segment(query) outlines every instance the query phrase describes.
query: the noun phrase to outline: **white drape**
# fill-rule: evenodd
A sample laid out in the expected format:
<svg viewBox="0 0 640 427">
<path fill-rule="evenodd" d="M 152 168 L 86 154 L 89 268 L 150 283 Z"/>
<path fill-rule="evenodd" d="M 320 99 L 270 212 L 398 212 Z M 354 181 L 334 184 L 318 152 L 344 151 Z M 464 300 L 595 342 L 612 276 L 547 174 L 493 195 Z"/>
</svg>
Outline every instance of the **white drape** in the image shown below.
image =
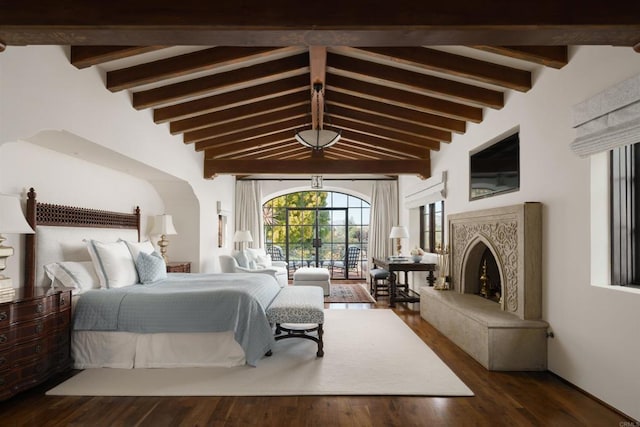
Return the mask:
<svg viewBox="0 0 640 427">
<path fill-rule="evenodd" d="M 259 248 L 263 247 L 263 220 L 261 200 L 262 199 L 260 182 L 256 181 L 236 181 L 236 188 L 235 225 L 236 230 L 249 230 L 254 241 L 247 246 L 249 247 Z"/>
<path fill-rule="evenodd" d="M 368 252 L 370 258 L 377 257 L 385 258 L 392 253 L 392 243 L 389 236 L 392 226 L 398 224 L 398 196 L 397 181 L 376 181 L 373 186 L 373 191 L 371 199 L 371 215 L 369 229 L 369 237 Z"/>
</svg>

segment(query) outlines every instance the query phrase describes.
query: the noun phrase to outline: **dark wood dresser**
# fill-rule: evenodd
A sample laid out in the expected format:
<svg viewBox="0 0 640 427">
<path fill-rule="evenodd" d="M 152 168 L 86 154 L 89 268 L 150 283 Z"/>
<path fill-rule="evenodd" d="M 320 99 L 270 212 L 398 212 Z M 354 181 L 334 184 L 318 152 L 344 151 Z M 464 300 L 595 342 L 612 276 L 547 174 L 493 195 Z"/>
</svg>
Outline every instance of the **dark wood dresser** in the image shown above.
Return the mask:
<svg viewBox="0 0 640 427">
<path fill-rule="evenodd" d="M 10 301 L 0 303 L 0 400 L 4 400 L 18 393 L 45 381 L 54 375 L 71 368 L 70 347 L 71 300 L 71 291 L 50 291 L 46 289 L 36 289 L 34 295 L 26 296 L 21 290 L 16 290 L 16 296 Z"/>
<path fill-rule="evenodd" d="M 168 263 L 167 264 L 167 272 L 172 273 L 190 273 L 191 271 L 191 262 L 170 262 Z"/>
</svg>

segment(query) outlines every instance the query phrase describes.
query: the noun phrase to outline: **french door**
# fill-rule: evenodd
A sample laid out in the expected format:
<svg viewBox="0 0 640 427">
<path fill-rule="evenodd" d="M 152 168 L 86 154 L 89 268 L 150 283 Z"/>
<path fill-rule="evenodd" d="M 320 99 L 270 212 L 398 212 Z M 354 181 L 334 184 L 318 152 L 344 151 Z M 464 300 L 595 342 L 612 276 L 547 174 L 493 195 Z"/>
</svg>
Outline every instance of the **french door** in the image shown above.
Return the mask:
<svg viewBox="0 0 640 427">
<path fill-rule="evenodd" d="M 286 248 L 287 260 L 291 271 L 301 267 L 325 267 L 329 269 L 333 278 L 349 278 L 349 270 L 344 264 L 347 245 L 348 231 L 347 208 L 295 208 L 289 207 L 287 211 L 286 222 Z"/>
</svg>

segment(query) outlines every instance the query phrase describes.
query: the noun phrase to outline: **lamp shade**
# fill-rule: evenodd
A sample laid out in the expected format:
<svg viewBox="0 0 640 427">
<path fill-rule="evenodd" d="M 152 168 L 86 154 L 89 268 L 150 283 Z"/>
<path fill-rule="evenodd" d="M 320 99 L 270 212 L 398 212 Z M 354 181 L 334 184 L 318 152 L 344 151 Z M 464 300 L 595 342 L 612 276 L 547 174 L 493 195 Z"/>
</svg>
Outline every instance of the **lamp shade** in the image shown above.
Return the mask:
<svg viewBox="0 0 640 427">
<path fill-rule="evenodd" d="M 172 216 L 167 214 L 161 215 L 156 215 L 154 219 L 154 225 L 151 234 L 162 235 L 176 235 L 177 232 L 173 224 Z"/>
<path fill-rule="evenodd" d="M 249 230 L 236 230 L 234 236 L 234 242 L 253 242 L 253 239 Z"/>
<path fill-rule="evenodd" d="M 407 228 L 404 226 L 393 226 L 389 236 L 389 238 L 408 238 L 409 236 Z"/>
<path fill-rule="evenodd" d="M 12 195 L 0 194 L 0 233 L 13 234 L 33 234 L 34 231 L 25 219 L 18 197 Z"/>
<path fill-rule="evenodd" d="M 296 140 L 305 146 L 315 149 L 320 149 L 327 148 L 335 144 L 340 138 L 340 133 L 329 129 L 310 129 L 300 131 L 295 134 Z"/>
</svg>

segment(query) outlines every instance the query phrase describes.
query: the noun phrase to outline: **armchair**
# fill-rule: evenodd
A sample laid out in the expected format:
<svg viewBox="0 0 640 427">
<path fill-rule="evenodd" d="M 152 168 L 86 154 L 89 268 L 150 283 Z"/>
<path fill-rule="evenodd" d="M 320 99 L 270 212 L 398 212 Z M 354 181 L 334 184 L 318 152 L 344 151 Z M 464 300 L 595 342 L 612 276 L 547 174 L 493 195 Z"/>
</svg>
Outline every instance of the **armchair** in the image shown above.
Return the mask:
<svg viewBox="0 0 640 427">
<path fill-rule="evenodd" d="M 237 259 L 235 256 L 227 255 L 218 255 L 222 273 L 253 273 L 268 274 L 275 278 L 282 288 L 288 284 L 288 273 L 286 267 L 281 267 L 277 266 L 267 267 L 256 265 L 252 268 L 248 266 L 244 267 L 239 264 Z"/>
</svg>

